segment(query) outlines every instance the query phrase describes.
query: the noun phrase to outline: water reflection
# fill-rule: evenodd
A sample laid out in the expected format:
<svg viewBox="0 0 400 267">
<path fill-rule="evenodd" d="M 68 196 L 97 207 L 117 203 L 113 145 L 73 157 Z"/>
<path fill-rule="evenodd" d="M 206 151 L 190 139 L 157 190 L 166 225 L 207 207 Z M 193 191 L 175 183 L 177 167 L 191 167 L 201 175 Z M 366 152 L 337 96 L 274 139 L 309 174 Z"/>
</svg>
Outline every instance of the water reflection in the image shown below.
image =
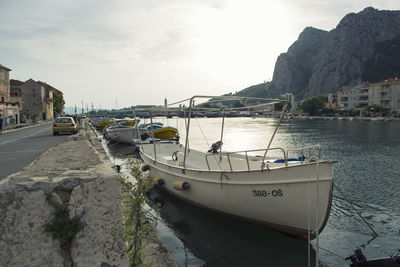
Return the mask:
<svg viewBox="0 0 400 267">
<path fill-rule="evenodd" d="M 298 240 L 272 230 L 250 223 L 227 216 L 222 215 L 187 203 L 169 194 L 162 190 L 155 188 L 151 193 L 151 198 L 156 199 L 162 203 L 161 216 L 182 240 L 187 248 L 206 262 L 206 266 L 307 266 L 308 260 L 308 256 L 307 242 Z M 315 252 L 312 248 L 311 255 L 311 262 L 314 263 L 315 259 Z"/>
</svg>

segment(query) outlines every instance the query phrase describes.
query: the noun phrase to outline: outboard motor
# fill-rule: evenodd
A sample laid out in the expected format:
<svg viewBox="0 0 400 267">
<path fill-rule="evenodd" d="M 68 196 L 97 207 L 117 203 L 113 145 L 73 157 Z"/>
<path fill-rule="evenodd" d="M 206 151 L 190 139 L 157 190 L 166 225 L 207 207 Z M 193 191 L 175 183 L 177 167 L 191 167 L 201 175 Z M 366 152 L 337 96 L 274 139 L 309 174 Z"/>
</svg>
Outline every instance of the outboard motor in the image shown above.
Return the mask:
<svg viewBox="0 0 400 267">
<path fill-rule="evenodd" d="M 210 149 L 211 150 L 207 150 L 209 151 L 207 152 L 218 153 L 218 151 L 221 147 L 223 143 L 220 141 L 216 141 L 218 142 L 213 143 Z"/>
<path fill-rule="evenodd" d="M 145 133 L 141 135 L 141 139 L 142 141 L 146 140 L 149 136 L 147 133 Z"/>
<path fill-rule="evenodd" d="M 346 260 L 350 259 L 352 262 L 353 263 L 349 265 L 352 267 L 360 267 L 365 266 L 366 262 L 367 264 L 367 259 L 362 252 L 363 251 L 359 248 L 358 247 L 355 251 L 354 255 L 352 255 L 346 258 Z"/>
</svg>

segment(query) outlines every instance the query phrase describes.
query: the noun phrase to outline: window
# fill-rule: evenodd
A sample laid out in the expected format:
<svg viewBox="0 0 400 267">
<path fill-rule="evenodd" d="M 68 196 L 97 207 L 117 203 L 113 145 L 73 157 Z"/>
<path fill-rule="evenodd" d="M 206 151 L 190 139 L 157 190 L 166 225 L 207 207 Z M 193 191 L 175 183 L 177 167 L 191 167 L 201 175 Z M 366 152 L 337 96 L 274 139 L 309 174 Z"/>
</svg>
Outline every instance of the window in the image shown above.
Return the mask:
<svg viewBox="0 0 400 267">
<path fill-rule="evenodd" d="M 4 97 L 1 97 L 1 102 L 4 102 Z"/>
<path fill-rule="evenodd" d="M 54 121 L 57 123 L 73 123 L 72 119 L 70 118 L 58 118 Z"/>
</svg>

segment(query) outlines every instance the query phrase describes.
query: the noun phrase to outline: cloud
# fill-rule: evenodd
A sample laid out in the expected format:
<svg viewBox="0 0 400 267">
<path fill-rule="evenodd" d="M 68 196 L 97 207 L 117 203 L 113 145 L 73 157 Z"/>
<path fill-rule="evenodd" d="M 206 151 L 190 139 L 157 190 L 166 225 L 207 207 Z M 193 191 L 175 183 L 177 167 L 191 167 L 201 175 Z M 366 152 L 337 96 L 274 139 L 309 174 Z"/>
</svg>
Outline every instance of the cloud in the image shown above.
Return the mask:
<svg viewBox="0 0 400 267">
<path fill-rule="evenodd" d="M 288 49 L 305 27 L 310 26 L 327 30 L 334 28 L 343 16 L 350 12 L 358 12 L 369 5 L 381 9 L 396 9 L 398 0 L 373 1 L 369 0 L 346 1 L 342 0 L 314 1 L 283 0 L 279 1 L 265 0 L 112 0 L 68 0 L 0 0 L 0 7 L 0 48 L 3 52 L 0 64 L 13 68 L 12 77 L 23 79 L 32 78 L 49 82 L 64 92 L 68 104 L 84 102 L 102 103 L 102 107 L 114 107 L 116 95 L 120 107 L 146 103 L 162 103 L 166 94 L 185 97 L 203 92 L 217 94 L 240 90 L 246 87 L 271 78 L 277 56 Z"/>
</svg>

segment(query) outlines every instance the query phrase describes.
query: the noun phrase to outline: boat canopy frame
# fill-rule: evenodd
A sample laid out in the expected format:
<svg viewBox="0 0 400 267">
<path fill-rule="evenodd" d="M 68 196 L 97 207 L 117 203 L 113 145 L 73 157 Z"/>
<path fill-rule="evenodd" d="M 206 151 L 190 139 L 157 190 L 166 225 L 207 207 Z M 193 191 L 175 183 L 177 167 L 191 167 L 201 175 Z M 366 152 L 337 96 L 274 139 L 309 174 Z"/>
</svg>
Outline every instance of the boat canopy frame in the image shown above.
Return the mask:
<svg viewBox="0 0 400 267">
<path fill-rule="evenodd" d="M 267 98 L 251 97 L 229 96 L 194 95 L 190 98 L 164 105 L 165 106 L 156 106 L 149 109 L 150 124 L 153 125 L 153 114 L 156 112 L 184 112 L 185 115 L 186 133 L 183 163 L 183 168 L 186 169 L 186 161 L 189 150 L 189 142 L 190 124 L 193 111 L 217 111 L 222 112 L 222 125 L 220 139 L 221 145 L 219 149 L 222 154 L 222 143 L 225 120 L 225 115 L 227 111 L 241 111 L 245 110 L 260 111 L 266 111 L 261 108 L 281 103 L 279 104 L 284 104 L 278 122 L 270 139 L 266 149 L 262 149 L 259 151 L 265 151 L 264 153 L 262 162 L 264 162 L 273 140 L 283 118 L 288 106 L 288 102 L 283 99 Z M 196 99 L 212 99 L 207 102 L 211 103 L 215 102 L 219 103 L 222 101 L 240 101 L 245 106 L 241 107 L 198 107 L 194 106 Z M 154 160 L 157 161 L 156 144 L 154 134 L 150 136 L 153 138 Z M 287 167 L 287 154 L 283 152 L 285 161 Z M 189 102 L 189 106 L 185 107 L 183 104 Z M 257 103 L 253 105 L 249 105 L 249 102 Z M 133 113 L 136 119 L 135 111 L 139 110 L 133 110 Z M 236 152 L 223 152 L 226 153 L 232 154 Z M 140 141 L 141 147 L 144 144 Z M 263 101 L 266 103 L 259 103 Z M 175 105 L 181 105 L 178 107 Z M 282 150 L 282 148 L 276 148 Z M 244 153 L 245 151 L 240 151 Z"/>
</svg>

